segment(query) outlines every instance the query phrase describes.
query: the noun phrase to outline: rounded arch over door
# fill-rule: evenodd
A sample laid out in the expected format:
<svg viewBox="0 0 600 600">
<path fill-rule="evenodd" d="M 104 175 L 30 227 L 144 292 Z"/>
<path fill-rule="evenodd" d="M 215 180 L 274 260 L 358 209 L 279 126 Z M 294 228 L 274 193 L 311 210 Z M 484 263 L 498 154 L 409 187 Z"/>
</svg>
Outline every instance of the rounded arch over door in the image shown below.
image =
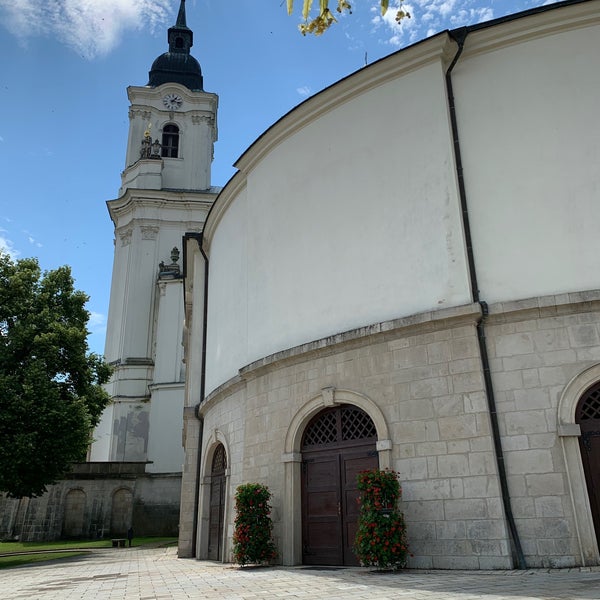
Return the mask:
<svg viewBox="0 0 600 600">
<path fill-rule="evenodd" d="M 600 540 L 600 381 L 589 387 L 582 396 L 577 406 L 575 418 L 576 422 L 580 427 L 581 433 L 579 440 L 583 466 L 589 498 L 591 513 L 597 540 Z"/>
<path fill-rule="evenodd" d="M 227 458 L 225 448 L 220 442 L 214 450 L 211 467 L 210 484 L 209 509 L 209 519 L 208 554 L 209 560 L 222 560 L 223 556 L 223 544 L 225 505 L 226 480 Z"/>
<path fill-rule="evenodd" d="M 110 531 L 112 536 L 125 537 L 127 531 L 132 524 L 133 495 L 130 489 L 124 488 L 120 488 L 115 491 L 112 498 L 111 517 L 111 522 Z"/>
<path fill-rule="evenodd" d="M 589 367 L 572 378 L 565 387 L 560 397 L 558 407 L 558 433 L 561 443 L 566 471 L 566 475 L 573 512 L 574 522 L 579 548 L 580 561 L 583 566 L 600 564 L 599 544 L 596 536 L 591 506 L 584 469 L 580 438 L 582 432 L 580 424 L 576 422 L 576 415 L 580 401 L 591 388 L 600 382 L 600 362 Z"/>
<path fill-rule="evenodd" d="M 378 467 L 379 463 L 376 447 L 377 433 L 374 423 L 367 413 L 357 406 L 344 404 L 324 409 L 307 424 L 302 440 L 302 559 L 304 564 L 338 565 L 359 565 L 352 548 L 357 527 L 358 512 L 356 475 L 361 471 Z"/>
<path fill-rule="evenodd" d="M 382 412 L 375 402 L 362 393 L 327 386 L 318 394 L 301 406 L 292 418 L 286 435 L 282 460 L 284 467 L 284 494 L 282 512 L 282 542 L 281 547 L 282 561 L 284 565 L 294 565 L 301 564 L 303 551 L 302 544 L 302 441 L 307 425 L 322 409 L 342 404 L 349 404 L 361 408 L 373 421 L 377 434 L 376 447 L 380 468 L 391 468 L 392 445 L 386 420 Z"/>
<path fill-rule="evenodd" d="M 66 495 L 64 504 L 63 537 L 70 538 L 76 538 L 83 536 L 84 522 L 84 515 L 86 500 L 86 494 L 84 490 L 80 489 L 71 489 Z"/>
</svg>

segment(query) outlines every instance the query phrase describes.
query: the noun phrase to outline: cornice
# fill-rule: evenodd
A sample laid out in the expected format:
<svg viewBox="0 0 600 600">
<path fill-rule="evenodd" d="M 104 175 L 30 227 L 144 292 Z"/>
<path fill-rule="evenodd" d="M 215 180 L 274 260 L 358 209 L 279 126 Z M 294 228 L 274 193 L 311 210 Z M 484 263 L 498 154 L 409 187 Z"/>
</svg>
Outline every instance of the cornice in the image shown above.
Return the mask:
<svg viewBox="0 0 600 600">
<path fill-rule="evenodd" d="M 246 174 L 282 141 L 291 136 L 303 127 L 321 116 L 369 90 L 410 72 L 426 64 L 441 61 L 443 67 L 448 66 L 457 49 L 457 43 L 444 32 L 395 53 L 355 72 L 303 102 L 285 115 L 258 138 L 234 164 L 238 171 L 228 182 L 215 202 L 208 216 L 204 231 L 205 250 L 209 248 L 212 237 L 222 217 L 234 199 L 246 185 Z"/>
<path fill-rule="evenodd" d="M 488 25 L 483 24 L 479 27 L 470 28 L 461 61 L 482 54 L 535 39 L 568 31 L 600 24 L 600 2 L 594 0 L 563 6 L 558 6 L 550 10 L 525 15 L 521 17 Z"/>
<path fill-rule="evenodd" d="M 167 83 L 157 87 L 143 86 L 129 86 L 127 89 L 128 98 L 133 107 L 142 104 L 147 104 L 153 101 L 157 102 L 161 100 L 164 95 L 169 92 L 175 92 L 191 105 L 197 105 L 203 103 L 208 104 L 211 111 L 216 112 L 218 105 L 218 95 L 210 92 L 200 91 L 193 91 L 178 83 Z M 163 112 L 170 112 L 166 110 Z"/>
<path fill-rule="evenodd" d="M 482 317 L 481 306 L 475 303 L 427 311 L 396 319 L 372 324 L 333 335 L 292 347 L 261 358 L 239 369 L 237 374 L 214 389 L 208 394 L 201 406 L 202 411 L 219 400 L 244 386 L 245 382 L 278 368 L 284 364 L 288 364 L 340 352 L 349 347 L 362 346 L 373 342 L 373 337 L 377 338 L 375 343 L 379 343 L 383 340 L 422 333 L 429 333 L 441 330 L 476 324 Z"/>
<path fill-rule="evenodd" d="M 423 66 L 440 60 L 446 66 L 454 55 L 457 47 L 456 43 L 445 31 L 434 36 L 382 59 L 353 73 L 303 102 L 286 114 L 257 139 L 236 162 L 234 166 L 243 172 L 248 172 L 267 154 L 277 145 L 303 127 L 323 115 L 369 90 L 402 76 Z"/>
<path fill-rule="evenodd" d="M 135 210 L 141 208 L 147 208 L 160 209 L 161 211 L 192 210 L 202 209 L 208 212 L 219 193 L 206 191 L 168 190 L 155 190 L 128 188 L 121 197 L 106 202 L 111 219 L 116 223 L 116 219 L 131 213 Z"/>
<path fill-rule="evenodd" d="M 209 250 L 213 235 L 223 216 L 232 202 L 243 190 L 246 187 L 247 181 L 246 175 L 238 171 L 227 183 L 214 202 L 207 217 L 204 229 L 203 246 L 206 251 Z"/>
</svg>

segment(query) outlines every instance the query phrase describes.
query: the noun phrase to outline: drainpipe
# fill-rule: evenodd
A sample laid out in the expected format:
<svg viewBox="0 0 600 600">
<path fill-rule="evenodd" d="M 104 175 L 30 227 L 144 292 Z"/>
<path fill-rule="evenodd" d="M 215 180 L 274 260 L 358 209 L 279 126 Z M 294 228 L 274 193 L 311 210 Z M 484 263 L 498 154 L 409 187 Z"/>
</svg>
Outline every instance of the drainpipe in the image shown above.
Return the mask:
<svg viewBox="0 0 600 600">
<path fill-rule="evenodd" d="M 446 85 L 453 140 L 456 170 L 467 256 L 472 297 L 474 302 L 480 304 L 482 316 L 477 323 L 476 328 L 482 367 L 496 461 L 501 491 L 502 500 L 510 536 L 511 548 L 514 560 L 518 569 L 526 569 L 527 567 L 513 513 L 508 485 L 497 412 L 486 341 L 485 328 L 485 321 L 488 314 L 487 302 L 481 300 L 478 286 L 470 226 L 456 114 L 455 100 L 453 92 L 451 74 L 463 51 L 465 42 L 470 28 L 464 27 L 448 32 L 458 45 L 458 49 L 451 63 L 446 72 Z"/>
<path fill-rule="evenodd" d="M 201 462 L 203 438 L 204 420 L 200 413 L 200 408 L 205 396 L 206 349 L 207 331 L 207 312 L 208 290 L 208 275 L 209 263 L 208 258 L 203 249 L 202 245 L 203 237 L 202 233 L 185 233 L 183 241 L 183 247 L 186 248 L 186 241 L 189 239 L 195 239 L 198 244 L 201 253 L 205 263 L 204 294 L 202 341 L 201 374 L 200 393 L 200 401 L 195 407 L 195 415 L 199 422 L 198 447 L 195 491 L 193 520 L 192 529 L 192 556 L 197 559 L 197 543 L 198 521 L 199 499 L 201 480 Z M 184 273 L 187 273 L 187 271 L 184 264 Z"/>
</svg>

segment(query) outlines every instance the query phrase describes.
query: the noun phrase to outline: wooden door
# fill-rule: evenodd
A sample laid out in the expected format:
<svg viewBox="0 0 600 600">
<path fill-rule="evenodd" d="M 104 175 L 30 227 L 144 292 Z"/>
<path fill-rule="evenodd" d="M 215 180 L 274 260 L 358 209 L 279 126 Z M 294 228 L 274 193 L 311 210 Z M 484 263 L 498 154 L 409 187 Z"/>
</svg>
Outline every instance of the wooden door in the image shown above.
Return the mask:
<svg viewBox="0 0 600 600">
<path fill-rule="evenodd" d="M 226 457 L 224 447 L 220 444 L 214 452 L 211 474 L 210 499 L 209 506 L 209 537 L 208 556 L 209 560 L 222 560 L 222 549 L 224 526 L 224 513 L 225 501 L 226 479 L 225 473 L 226 469 Z"/>
<path fill-rule="evenodd" d="M 340 463 L 338 453 L 327 453 L 321 456 L 314 456 L 305 460 L 303 464 L 303 503 L 305 511 L 303 522 L 303 562 L 310 564 L 335 565 L 343 564 L 341 504 L 340 473 Z"/>
<path fill-rule="evenodd" d="M 597 539 L 600 545 L 600 384 L 596 384 L 584 394 L 579 403 L 576 413 L 576 422 L 579 423 L 581 429 L 580 446 L 589 499 Z"/>
<path fill-rule="evenodd" d="M 350 406 L 343 406 L 323 411 L 307 426 L 303 439 L 302 490 L 303 528 L 303 563 L 319 565 L 357 565 L 358 563 L 352 548 L 357 527 L 358 512 L 356 476 L 360 471 L 378 467 L 378 457 L 375 446 L 376 432 L 373 422 L 363 410 Z"/>
<path fill-rule="evenodd" d="M 377 468 L 379 465 L 377 453 L 374 448 L 350 452 L 343 452 L 340 456 L 342 481 L 341 479 L 342 500 L 343 553 L 344 559 L 342 564 L 359 566 L 359 562 L 353 550 L 353 546 L 358 524 L 359 507 L 358 502 L 359 492 L 357 488 L 357 475 L 361 471 Z"/>
</svg>

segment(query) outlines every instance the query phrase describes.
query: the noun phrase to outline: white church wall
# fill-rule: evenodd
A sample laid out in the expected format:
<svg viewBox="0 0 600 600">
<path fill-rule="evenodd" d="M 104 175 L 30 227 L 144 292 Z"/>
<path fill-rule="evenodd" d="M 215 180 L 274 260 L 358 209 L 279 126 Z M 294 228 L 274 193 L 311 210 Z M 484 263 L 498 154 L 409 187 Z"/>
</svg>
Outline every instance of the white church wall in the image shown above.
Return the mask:
<svg viewBox="0 0 600 600">
<path fill-rule="evenodd" d="M 151 385 L 151 394 L 149 414 L 147 460 L 152 462 L 146 466 L 146 473 L 160 473 L 181 472 L 184 459 L 182 441 L 183 391 L 185 386 L 181 383 L 179 384 Z"/>
<path fill-rule="evenodd" d="M 316 118 L 268 152 L 247 175 L 247 190 L 239 199 L 234 198 L 216 228 L 215 241 L 219 235 L 226 243 L 210 243 L 209 305 L 215 307 L 209 318 L 209 344 L 211 360 L 207 370 L 207 392 L 234 375 L 244 364 L 292 346 L 364 325 L 431 309 L 457 305 L 470 301 L 449 132 L 442 65 L 438 60 L 368 91 Z M 248 350 L 244 357 L 245 330 L 236 324 L 247 315 Z M 220 320 L 232 323 L 214 325 L 215 338 L 210 333 L 216 311 Z M 240 256 L 247 255 L 247 273 L 240 273 Z M 222 348 L 231 354 L 223 361 Z M 246 211 L 237 205 L 248 202 Z"/>
<path fill-rule="evenodd" d="M 220 222 L 219 227 L 211 241 L 212 249 L 209 266 L 209 283 L 206 376 L 206 389 L 207 393 L 226 379 L 235 375 L 238 369 L 247 362 L 248 311 L 246 307 L 248 299 L 248 274 L 247 255 L 248 237 L 252 232 L 248 230 L 247 224 L 248 214 L 246 189 L 242 188 Z M 195 290 L 196 297 L 204 290 Z"/>
<path fill-rule="evenodd" d="M 111 283 L 109 309 L 107 321 L 107 334 L 104 353 L 105 359 L 109 362 L 116 360 L 120 355 L 123 313 L 127 283 L 127 275 L 128 254 L 130 250 L 130 239 L 131 233 L 129 229 L 116 230 L 114 239 L 115 251 Z M 111 335 L 107 335 L 110 330 Z"/>
<path fill-rule="evenodd" d="M 600 25 L 564 30 L 571 27 L 570 20 L 561 16 L 561 10 L 545 17 L 554 19 L 557 32 L 553 35 L 538 37 L 504 47 L 485 30 L 471 33 L 467 39 L 465 52 L 453 74 L 461 146 L 476 263 L 482 298 L 489 302 L 513 300 L 557 293 L 597 288 L 600 248 L 595 228 L 600 216 L 598 182 L 600 173 L 600 122 L 597 117 L 597 99 L 600 92 L 600 72 L 589 58 L 600 53 Z M 510 37 L 521 24 L 517 22 L 506 27 L 506 37 Z M 581 5 L 576 11 L 590 10 L 590 6 Z"/>
</svg>

